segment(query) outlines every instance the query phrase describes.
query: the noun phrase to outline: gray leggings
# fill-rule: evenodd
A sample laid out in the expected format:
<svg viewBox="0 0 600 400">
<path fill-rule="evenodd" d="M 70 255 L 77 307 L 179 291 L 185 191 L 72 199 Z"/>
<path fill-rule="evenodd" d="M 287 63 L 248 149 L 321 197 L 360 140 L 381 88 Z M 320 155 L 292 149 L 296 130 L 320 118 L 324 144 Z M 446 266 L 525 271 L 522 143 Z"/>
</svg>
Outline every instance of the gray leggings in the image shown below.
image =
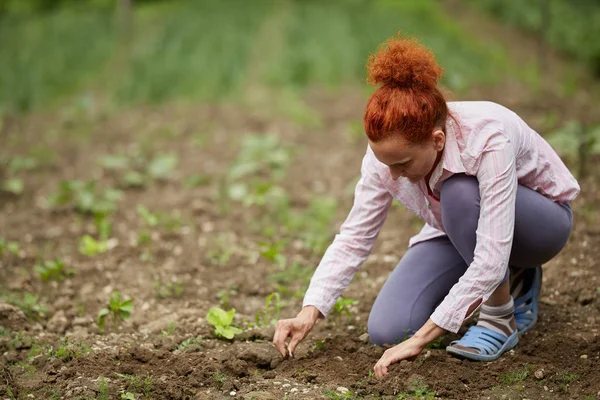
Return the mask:
<svg viewBox="0 0 600 400">
<path fill-rule="evenodd" d="M 372 308 L 368 322 L 368 328 L 371 342 L 378 345 L 397 343 L 414 334 L 426 321 L 473 261 L 479 213 L 480 194 L 476 177 L 459 174 L 453 176 L 444 182 L 441 189 L 441 204 L 443 224 L 448 235 L 419 243 L 408 249 L 382 288 Z M 569 204 L 561 205 L 526 187 L 519 185 L 516 194 L 515 227 L 510 262 L 510 267 L 529 268 L 543 264 L 557 255 L 567 242 L 572 228 L 572 213 Z"/>
</svg>

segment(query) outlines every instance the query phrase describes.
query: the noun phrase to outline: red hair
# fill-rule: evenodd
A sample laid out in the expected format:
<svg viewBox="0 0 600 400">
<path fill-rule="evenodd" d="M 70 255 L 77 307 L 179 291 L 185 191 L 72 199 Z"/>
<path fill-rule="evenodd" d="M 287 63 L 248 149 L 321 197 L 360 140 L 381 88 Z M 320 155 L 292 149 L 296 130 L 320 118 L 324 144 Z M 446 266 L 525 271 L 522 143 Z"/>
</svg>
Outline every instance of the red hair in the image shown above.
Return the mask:
<svg viewBox="0 0 600 400">
<path fill-rule="evenodd" d="M 364 118 L 364 128 L 369 139 L 374 143 L 393 136 L 400 135 L 409 142 L 416 145 L 427 142 L 436 126 L 445 129 L 445 122 L 448 115 L 448 109 L 445 98 L 438 88 L 437 83 L 444 70 L 438 65 L 432 52 L 413 39 L 407 39 L 397 35 L 384 43 L 375 54 L 370 56 L 367 64 L 368 74 L 367 82 L 375 85 L 382 84 L 371 96 L 367 103 Z"/>
</svg>

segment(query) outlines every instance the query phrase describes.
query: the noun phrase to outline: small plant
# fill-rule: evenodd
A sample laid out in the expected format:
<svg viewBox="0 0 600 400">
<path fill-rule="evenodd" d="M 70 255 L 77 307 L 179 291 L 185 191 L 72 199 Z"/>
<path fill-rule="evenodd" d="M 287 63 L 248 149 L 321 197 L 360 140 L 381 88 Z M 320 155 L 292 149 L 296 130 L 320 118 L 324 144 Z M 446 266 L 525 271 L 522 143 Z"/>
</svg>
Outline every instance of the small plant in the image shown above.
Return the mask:
<svg viewBox="0 0 600 400">
<path fill-rule="evenodd" d="M 47 311 L 46 308 L 39 304 L 39 296 L 24 291 L 22 299 L 16 298 L 12 299 L 12 303 L 21 309 L 27 317 L 35 319 L 43 317 Z"/>
<path fill-rule="evenodd" d="M 242 332 L 242 330 L 236 327 L 232 326 L 233 318 L 235 313 L 235 309 L 232 309 L 227 312 L 220 308 L 214 307 L 209 310 L 206 318 L 209 324 L 215 328 L 214 332 L 216 336 L 221 337 L 228 339 L 233 339 L 234 336 Z"/>
<path fill-rule="evenodd" d="M 176 349 L 182 352 L 187 352 L 194 349 L 200 349 L 201 347 L 201 339 L 196 337 L 194 337 L 186 339 L 179 344 Z"/>
<path fill-rule="evenodd" d="M 103 332 L 105 327 L 106 319 L 109 315 L 111 316 L 113 323 L 118 323 L 130 319 L 132 313 L 134 309 L 133 303 L 134 299 L 132 298 L 127 300 L 121 301 L 121 297 L 120 292 L 114 291 L 111 296 L 108 307 L 101 309 L 98 314 L 98 325 L 100 332 Z"/>
<path fill-rule="evenodd" d="M 278 321 L 281 307 L 280 301 L 280 297 L 279 293 L 275 292 L 267 296 L 265 303 L 265 308 L 256 313 L 255 318 L 255 322 L 258 327 L 270 325 L 273 325 Z"/>
<path fill-rule="evenodd" d="M 148 185 L 154 180 L 162 180 L 167 179 L 178 163 L 178 157 L 174 154 L 165 154 L 156 156 L 152 158 L 137 150 L 132 155 L 107 155 L 99 158 L 98 162 L 104 169 L 122 172 L 120 179 L 122 185 L 126 187 L 136 188 L 137 187 L 144 187 Z"/>
<path fill-rule="evenodd" d="M 161 281 L 156 282 L 154 286 L 157 292 L 157 297 L 161 299 L 170 298 L 180 298 L 183 294 L 183 281 L 174 280 L 176 281 L 166 283 L 160 282 Z"/>
<path fill-rule="evenodd" d="M 350 307 L 358 303 L 358 300 L 353 299 L 349 298 L 344 298 L 340 296 L 334 305 L 333 310 L 334 314 L 340 318 L 344 314 L 349 317 L 351 313 Z"/>
<path fill-rule="evenodd" d="M 207 258 L 210 263 L 216 265 L 223 265 L 227 264 L 233 253 L 233 247 L 231 243 L 230 236 L 225 233 L 220 233 L 217 237 L 215 242 L 212 247 L 207 253 Z"/>
<path fill-rule="evenodd" d="M 143 378 L 133 375 L 116 373 L 114 374 L 127 381 L 127 389 L 137 393 L 142 393 L 145 397 L 149 397 L 152 392 L 153 382 L 153 378 L 150 374 Z M 130 397 L 125 397 L 128 399 Z"/>
<path fill-rule="evenodd" d="M 105 240 L 97 240 L 89 235 L 84 235 L 80 240 L 78 249 L 81 254 L 87 256 L 91 257 L 105 252 L 108 250 L 108 242 Z"/>
<path fill-rule="evenodd" d="M 24 189 L 24 183 L 22 179 L 18 178 L 10 178 L 3 181 L 2 180 L 2 184 L 0 188 L 4 191 L 15 195 L 19 195 L 23 193 Z"/>
<path fill-rule="evenodd" d="M 232 285 L 229 289 L 221 289 L 218 291 L 216 295 L 219 300 L 221 308 L 225 309 L 226 308 L 231 308 L 230 305 L 229 300 L 230 296 L 234 296 L 238 294 L 237 287 L 236 285 Z"/>
<path fill-rule="evenodd" d="M 323 350 L 325 347 L 325 342 L 323 341 L 316 341 L 313 346 L 313 350 Z"/>
<path fill-rule="evenodd" d="M 410 387 L 409 391 L 397 394 L 397 400 L 411 399 L 418 400 L 433 400 L 436 394 L 435 391 L 430 390 L 428 386 L 424 383 L 417 379 Z"/>
<path fill-rule="evenodd" d="M 499 376 L 498 378 L 501 383 L 511 385 L 520 382 L 524 380 L 528 377 L 529 373 L 529 369 L 527 367 L 523 367 L 512 371 L 510 371 L 505 374 Z"/>
<path fill-rule="evenodd" d="M 287 258 L 282 253 L 287 242 L 282 240 L 277 241 L 267 242 L 259 242 L 260 248 L 261 248 L 260 255 L 265 258 L 273 262 L 282 269 L 286 266 Z"/>
<path fill-rule="evenodd" d="M 98 395 L 97 400 L 109 400 L 109 395 L 108 384 L 105 378 L 101 376 L 99 379 L 100 384 L 99 382 Z"/>
<path fill-rule="evenodd" d="M 121 399 L 128 400 L 135 400 L 135 396 L 134 394 L 130 392 L 125 392 L 123 389 L 122 391 L 121 389 L 120 394 Z"/>
<path fill-rule="evenodd" d="M 7 242 L 0 238 L 0 257 L 1 257 L 6 253 L 10 253 L 16 255 L 18 255 L 20 251 L 20 247 L 18 243 L 16 242 L 9 241 Z"/>
<path fill-rule="evenodd" d="M 96 182 L 92 181 L 87 183 L 76 180 L 70 181 L 62 181 L 59 187 L 59 191 L 48 198 L 48 202 L 50 206 L 55 206 L 72 204 L 78 212 L 96 215 L 106 215 L 116 210 L 116 204 L 122 197 L 122 193 L 118 190 L 110 188 L 105 189 L 101 189 L 96 186 Z"/>
<path fill-rule="evenodd" d="M 226 376 L 221 372 L 220 371 L 216 371 L 213 375 L 213 379 L 220 389 L 227 380 Z"/>
<path fill-rule="evenodd" d="M 167 327 L 167 330 L 162 330 L 161 332 L 161 336 L 169 336 L 173 334 L 176 327 L 176 322 L 170 322 Z"/>
<path fill-rule="evenodd" d="M 69 362 L 76 358 L 88 353 L 92 349 L 84 344 L 79 344 L 69 343 L 67 339 L 61 339 L 61 344 L 55 349 L 51 349 L 50 353 L 52 357 L 60 360 L 64 362 Z"/>
</svg>

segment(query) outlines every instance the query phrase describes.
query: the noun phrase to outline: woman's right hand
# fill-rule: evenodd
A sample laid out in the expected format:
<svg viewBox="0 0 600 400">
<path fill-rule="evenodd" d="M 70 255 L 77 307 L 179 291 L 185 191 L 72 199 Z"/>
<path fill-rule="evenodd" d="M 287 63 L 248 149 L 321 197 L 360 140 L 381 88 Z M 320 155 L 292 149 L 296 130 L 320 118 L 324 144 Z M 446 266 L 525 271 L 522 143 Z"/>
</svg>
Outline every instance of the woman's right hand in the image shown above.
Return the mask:
<svg viewBox="0 0 600 400">
<path fill-rule="evenodd" d="M 275 335 L 274 333 L 273 343 L 277 350 L 281 353 L 283 357 L 286 357 L 286 340 L 289 336 L 291 339 L 287 347 L 290 357 L 293 358 L 296 346 L 305 338 L 315 325 L 321 313 L 315 306 L 305 306 L 295 318 L 279 320 L 276 325 Z"/>
</svg>

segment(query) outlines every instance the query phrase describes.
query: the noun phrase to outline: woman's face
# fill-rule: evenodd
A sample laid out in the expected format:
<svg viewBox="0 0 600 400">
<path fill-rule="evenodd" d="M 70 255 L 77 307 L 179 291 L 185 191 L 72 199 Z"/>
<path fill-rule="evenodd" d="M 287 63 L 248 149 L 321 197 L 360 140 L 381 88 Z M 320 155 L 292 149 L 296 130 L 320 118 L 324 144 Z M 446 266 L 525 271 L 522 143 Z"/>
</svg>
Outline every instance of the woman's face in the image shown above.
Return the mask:
<svg viewBox="0 0 600 400">
<path fill-rule="evenodd" d="M 393 180 L 397 180 L 400 177 L 405 177 L 412 183 L 416 183 L 425 178 L 432 172 L 445 145 L 445 133 L 440 129 L 436 129 L 432 134 L 431 139 L 423 145 L 415 145 L 408 142 L 403 138 L 397 135 L 375 143 L 370 141 L 369 144 L 377 159 L 388 166 Z"/>
</svg>

